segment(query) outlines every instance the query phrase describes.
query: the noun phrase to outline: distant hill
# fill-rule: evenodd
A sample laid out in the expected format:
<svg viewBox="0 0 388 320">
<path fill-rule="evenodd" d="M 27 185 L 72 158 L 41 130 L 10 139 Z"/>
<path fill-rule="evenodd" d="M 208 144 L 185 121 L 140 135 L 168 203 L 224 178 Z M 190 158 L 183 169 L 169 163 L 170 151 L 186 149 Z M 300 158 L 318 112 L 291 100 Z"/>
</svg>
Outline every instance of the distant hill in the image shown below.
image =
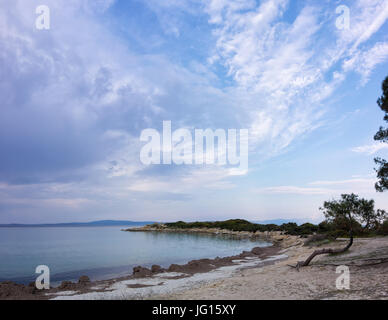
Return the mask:
<svg viewBox="0 0 388 320">
<path fill-rule="evenodd" d="M 304 219 L 275 219 L 271 220 L 266 220 L 256 221 L 252 221 L 253 223 L 264 224 L 270 224 L 281 225 L 285 223 L 292 223 L 292 222 L 297 224 L 300 225 L 304 223 L 309 222 Z"/>
<path fill-rule="evenodd" d="M 100 227 L 107 226 L 142 226 L 155 223 L 155 221 L 138 221 L 116 220 L 98 220 L 100 221 L 82 222 L 63 223 L 45 224 L 0 224 L 0 228 L 3 227 L 88 227 L 93 226 L 97 227 L 102 226 Z M 284 223 L 294 222 L 300 225 L 308 221 L 302 219 L 275 219 L 271 220 L 251 221 L 253 223 L 264 224 L 262 225 L 270 224 L 281 225 Z"/>
<path fill-rule="evenodd" d="M 151 221 L 137 221 L 115 220 L 99 220 L 101 221 L 83 222 L 64 223 L 48 224 L 0 224 L 0 228 L 3 227 L 88 227 L 93 226 L 97 227 L 102 226 L 100 227 L 107 226 L 140 226 L 155 223 Z"/>
</svg>

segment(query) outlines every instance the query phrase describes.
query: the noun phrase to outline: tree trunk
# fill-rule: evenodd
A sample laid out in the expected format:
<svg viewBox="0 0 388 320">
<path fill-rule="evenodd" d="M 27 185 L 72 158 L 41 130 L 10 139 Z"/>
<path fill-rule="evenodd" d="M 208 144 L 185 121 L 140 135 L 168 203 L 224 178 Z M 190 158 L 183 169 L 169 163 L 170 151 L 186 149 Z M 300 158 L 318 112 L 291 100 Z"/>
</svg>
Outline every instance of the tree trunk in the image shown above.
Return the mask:
<svg viewBox="0 0 388 320">
<path fill-rule="evenodd" d="M 297 263 L 296 268 L 299 270 L 300 267 L 308 266 L 315 256 L 316 257 L 317 255 L 326 254 L 335 254 L 342 253 L 346 251 L 352 246 L 353 242 L 353 233 L 351 229 L 350 234 L 350 238 L 349 242 L 346 247 L 340 249 L 336 249 L 326 248 L 314 251 L 305 261 L 301 261 Z"/>
</svg>

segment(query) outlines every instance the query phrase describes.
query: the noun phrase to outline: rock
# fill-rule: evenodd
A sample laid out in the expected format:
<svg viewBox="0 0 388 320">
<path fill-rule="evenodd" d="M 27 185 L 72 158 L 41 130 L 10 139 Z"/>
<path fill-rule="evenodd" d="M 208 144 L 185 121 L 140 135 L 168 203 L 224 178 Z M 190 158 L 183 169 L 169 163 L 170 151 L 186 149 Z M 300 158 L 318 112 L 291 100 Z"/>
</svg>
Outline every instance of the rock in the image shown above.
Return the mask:
<svg viewBox="0 0 388 320">
<path fill-rule="evenodd" d="M 213 262 L 215 262 L 209 259 L 201 259 L 197 260 L 193 260 L 189 262 L 188 263 L 188 264 L 182 266 L 183 268 L 182 272 L 186 273 L 187 271 L 191 273 L 204 272 L 210 271 L 213 267 L 214 267 Z"/>
<path fill-rule="evenodd" d="M 259 247 L 254 247 L 251 251 L 252 253 L 256 255 L 260 255 L 263 254 L 263 248 Z"/>
<path fill-rule="evenodd" d="M 67 289 L 72 289 L 74 288 L 76 284 L 70 281 L 62 281 L 61 285 L 57 288 L 62 289 L 64 289 L 69 290 Z"/>
<path fill-rule="evenodd" d="M 37 291 L 33 287 L 27 286 L 20 284 L 15 283 L 11 281 L 0 282 L 0 298 L 4 298 L 19 297 L 27 296 L 35 293 Z"/>
<path fill-rule="evenodd" d="M 163 271 L 163 268 L 159 265 L 152 265 L 151 270 L 152 273 L 159 273 Z"/>
<path fill-rule="evenodd" d="M 239 254 L 239 258 L 244 258 L 252 256 L 253 253 L 250 251 L 243 251 L 243 252 Z"/>
<path fill-rule="evenodd" d="M 146 268 L 139 266 L 133 268 L 133 276 L 136 278 L 138 278 L 150 276 L 152 275 L 152 271 Z"/>
<path fill-rule="evenodd" d="M 30 282 L 27 287 L 26 289 L 32 294 L 33 294 L 37 291 L 39 290 L 36 287 L 36 283 L 34 282 Z"/>
<path fill-rule="evenodd" d="M 168 269 L 169 272 L 181 272 L 182 268 L 182 266 L 175 264 L 171 264 L 169 268 Z"/>
<path fill-rule="evenodd" d="M 84 275 L 80 277 L 78 281 L 78 284 L 80 284 L 84 285 L 90 283 L 90 278 L 88 276 Z"/>
</svg>

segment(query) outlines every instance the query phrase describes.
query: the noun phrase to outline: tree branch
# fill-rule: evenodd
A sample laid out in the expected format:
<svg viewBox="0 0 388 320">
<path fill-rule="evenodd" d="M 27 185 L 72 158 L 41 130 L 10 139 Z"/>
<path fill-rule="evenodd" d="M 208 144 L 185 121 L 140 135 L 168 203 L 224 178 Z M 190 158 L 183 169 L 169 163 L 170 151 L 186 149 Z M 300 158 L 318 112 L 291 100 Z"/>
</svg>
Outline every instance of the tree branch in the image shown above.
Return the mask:
<svg viewBox="0 0 388 320">
<path fill-rule="evenodd" d="M 309 265 L 314 258 L 319 255 L 326 254 L 337 254 L 342 253 L 346 251 L 352 246 L 353 242 L 353 233 L 351 229 L 350 234 L 350 239 L 348 244 L 343 248 L 338 249 L 326 248 L 318 250 L 316 250 L 304 261 L 299 261 L 295 267 L 299 272 L 299 267 L 304 267 Z"/>
</svg>

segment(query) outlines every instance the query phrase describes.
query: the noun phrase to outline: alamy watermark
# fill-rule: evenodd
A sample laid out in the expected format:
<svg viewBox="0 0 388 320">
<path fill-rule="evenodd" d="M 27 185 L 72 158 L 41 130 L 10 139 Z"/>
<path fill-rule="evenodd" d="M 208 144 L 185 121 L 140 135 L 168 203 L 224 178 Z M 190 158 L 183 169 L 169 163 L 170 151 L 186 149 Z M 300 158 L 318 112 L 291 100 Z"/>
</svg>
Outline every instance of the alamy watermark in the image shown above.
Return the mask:
<svg viewBox="0 0 388 320">
<path fill-rule="evenodd" d="M 38 16 L 35 21 L 35 25 L 36 29 L 41 30 L 49 30 L 50 28 L 50 8 L 46 5 L 39 5 L 38 7 L 37 5 L 35 12 Z"/>
<path fill-rule="evenodd" d="M 35 282 L 35 285 L 38 290 L 46 289 L 50 289 L 50 270 L 48 266 L 44 265 L 40 265 L 36 267 L 35 273 L 40 274 L 37 278 Z"/>
<path fill-rule="evenodd" d="M 155 164 L 198 165 L 209 164 L 238 166 L 239 171 L 248 171 L 248 129 L 230 129 L 226 130 L 222 129 L 194 129 L 193 132 L 186 128 L 180 128 L 172 132 L 171 125 L 171 121 L 163 121 L 163 127 L 161 135 L 156 129 L 145 129 L 141 132 L 140 139 L 141 142 L 147 142 L 142 148 L 140 152 L 140 161 L 146 165 Z"/>
<path fill-rule="evenodd" d="M 50 30 L 50 8 L 46 5 L 40 5 L 36 7 L 35 13 L 38 15 L 35 22 L 35 25 L 38 30 Z M 350 10 L 348 6 L 344 5 L 339 5 L 335 11 L 339 16 L 337 17 L 335 25 L 336 25 L 337 29 L 342 30 L 350 30 Z"/>
<path fill-rule="evenodd" d="M 341 5 L 336 8 L 336 14 L 338 14 L 339 15 L 336 20 L 336 25 L 337 29 L 342 30 L 349 30 L 350 28 L 350 10 L 348 6 L 344 5 Z"/>
<path fill-rule="evenodd" d="M 349 290 L 350 288 L 350 274 L 349 267 L 345 265 L 341 265 L 336 268 L 336 273 L 338 274 L 339 272 L 340 276 L 337 277 L 336 282 L 336 288 L 339 290 Z"/>
</svg>

